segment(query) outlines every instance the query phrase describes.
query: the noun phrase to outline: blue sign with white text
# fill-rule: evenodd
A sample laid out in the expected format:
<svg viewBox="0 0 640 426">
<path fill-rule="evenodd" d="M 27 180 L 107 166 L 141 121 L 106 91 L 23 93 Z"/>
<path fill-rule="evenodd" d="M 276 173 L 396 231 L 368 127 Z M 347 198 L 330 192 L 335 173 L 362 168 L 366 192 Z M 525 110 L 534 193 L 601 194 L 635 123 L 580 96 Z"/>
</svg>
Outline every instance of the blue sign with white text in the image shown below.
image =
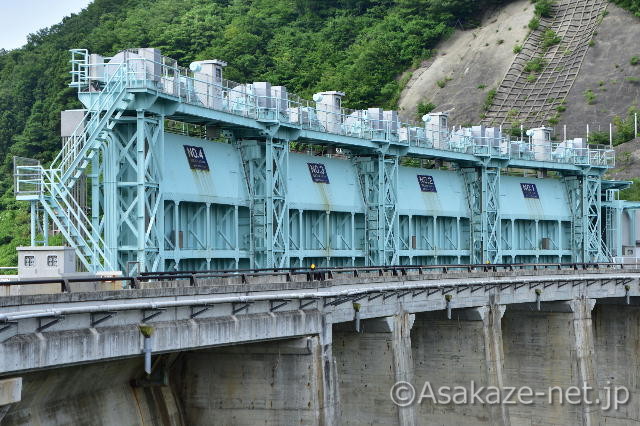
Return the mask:
<svg viewBox="0 0 640 426">
<path fill-rule="evenodd" d="M 418 182 L 421 190 L 423 192 L 437 192 L 437 190 L 432 176 L 426 175 L 417 175 Z"/>
<path fill-rule="evenodd" d="M 320 163 L 308 163 L 308 165 L 312 180 L 316 183 L 323 183 L 330 184 L 325 165 Z"/>
<path fill-rule="evenodd" d="M 189 163 L 190 168 L 194 170 L 198 170 L 209 171 L 209 166 L 205 154 L 204 149 L 201 147 L 184 145 L 184 149 Z"/>
<path fill-rule="evenodd" d="M 539 195 L 535 184 L 527 183 L 520 183 L 523 194 L 525 198 L 539 199 Z"/>
</svg>

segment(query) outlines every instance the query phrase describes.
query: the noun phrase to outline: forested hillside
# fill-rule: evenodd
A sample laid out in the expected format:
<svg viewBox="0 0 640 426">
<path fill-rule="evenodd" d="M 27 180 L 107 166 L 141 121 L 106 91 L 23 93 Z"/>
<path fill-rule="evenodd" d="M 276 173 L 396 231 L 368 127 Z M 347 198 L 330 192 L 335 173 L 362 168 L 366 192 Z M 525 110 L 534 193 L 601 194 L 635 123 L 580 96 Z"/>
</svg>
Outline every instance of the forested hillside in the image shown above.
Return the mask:
<svg viewBox="0 0 640 426">
<path fill-rule="evenodd" d="M 340 90 L 346 92 L 345 107 L 395 106 L 402 84 L 398 76 L 413 64 L 429 57 L 432 48 L 456 27 L 474 26 L 488 6 L 510 0 L 167 0 L 96 0 L 80 14 L 66 18 L 59 24 L 30 36 L 27 46 L 7 52 L 0 50 L 0 158 L 2 170 L 0 181 L 0 266 L 15 265 L 15 246 L 28 243 L 28 218 L 26 206 L 14 201 L 12 189 L 12 157 L 16 155 L 36 158 L 48 163 L 59 148 L 59 118 L 61 110 L 80 107 L 73 90 L 67 87 L 69 79 L 69 48 L 84 48 L 109 56 L 127 47 L 157 47 L 186 66 L 193 60 L 217 58 L 228 61 L 227 78 L 241 82 L 266 80 L 285 86 L 301 95 L 308 96 L 319 90 Z"/>
</svg>

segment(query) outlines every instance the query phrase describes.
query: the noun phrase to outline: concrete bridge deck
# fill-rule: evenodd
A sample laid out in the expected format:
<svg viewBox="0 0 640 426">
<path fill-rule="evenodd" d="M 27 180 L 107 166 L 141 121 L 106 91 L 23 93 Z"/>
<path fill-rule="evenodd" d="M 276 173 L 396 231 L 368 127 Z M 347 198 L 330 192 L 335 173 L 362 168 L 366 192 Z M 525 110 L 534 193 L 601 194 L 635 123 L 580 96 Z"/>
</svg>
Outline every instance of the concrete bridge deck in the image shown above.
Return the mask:
<svg viewBox="0 0 640 426">
<path fill-rule="evenodd" d="M 59 418 L 74 419 L 84 416 L 92 424 L 294 424 L 372 424 L 377 422 L 397 424 L 600 424 L 627 424 L 640 418 L 640 391 L 636 371 L 640 365 L 636 349 L 640 335 L 640 269 L 605 268 L 478 271 L 370 270 L 359 271 L 318 271 L 310 275 L 285 274 L 232 276 L 140 282 L 137 289 L 107 290 L 95 283 L 68 283 L 68 292 L 0 297 L 0 381 L 23 377 L 22 402 L 5 403 L 7 424 L 66 424 Z M 397 380 L 453 386 L 474 381 L 485 386 L 531 386 L 589 384 L 598 389 L 608 381 L 627 386 L 633 399 L 621 410 L 611 412 L 589 405 L 480 406 L 421 404 L 398 409 L 388 395 Z M 141 364 L 144 339 L 138 326 L 142 323 L 152 326 L 153 381 L 143 373 Z M 77 401 L 61 403 L 61 394 L 71 379 L 74 384 L 69 390 Z M 136 395 L 136 408 L 115 393 Z M 87 408 L 99 394 L 109 399 Z M 114 403 L 128 407 L 124 412 L 113 411 Z M 140 403 L 140 391 L 149 398 Z M 41 388 L 51 391 L 45 395 L 36 390 Z"/>
</svg>

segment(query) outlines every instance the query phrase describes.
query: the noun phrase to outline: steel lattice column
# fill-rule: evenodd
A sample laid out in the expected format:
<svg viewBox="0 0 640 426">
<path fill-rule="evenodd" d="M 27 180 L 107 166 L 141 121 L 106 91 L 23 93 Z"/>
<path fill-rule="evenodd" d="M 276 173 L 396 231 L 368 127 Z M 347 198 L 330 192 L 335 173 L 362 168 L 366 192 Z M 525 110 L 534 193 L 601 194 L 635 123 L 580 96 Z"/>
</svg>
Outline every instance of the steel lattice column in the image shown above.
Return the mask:
<svg viewBox="0 0 640 426">
<path fill-rule="evenodd" d="M 601 195 L 601 181 L 599 177 L 593 176 L 588 176 L 583 181 L 583 192 L 585 195 L 585 202 L 583 205 L 585 208 L 584 220 L 587 222 L 586 226 L 587 232 L 586 237 L 586 261 L 599 261 L 604 260 L 602 235 L 601 230 L 602 226 L 601 217 L 601 208 L 602 204 Z"/>
<path fill-rule="evenodd" d="M 366 265 L 393 265 L 399 263 L 399 221 L 397 205 L 398 201 L 398 156 L 379 155 L 367 157 L 355 157 L 354 162 L 359 175 L 361 189 L 366 207 L 366 248 L 367 256 Z"/>
<path fill-rule="evenodd" d="M 128 271 L 132 269 L 131 264 L 135 264 L 140 271 L 155 271 L 163 268 L 161 252 L 164 225 L 162 215 L 159 209 L 163 206 L 160 187 L 162 180 L 163 125 L 164 121 L 163 117 L 146 115 L 144 111 L 137 111 L 136 117 L 122 117 L 110 132 L 110 141 L 103 157 L 105 161 L 103 190 L 105 215 L 108 219 L 104 224 L 105 244 L 118 250 L 116 263 L 121 270 Z"/>
<path fill-rule="evenodd" d="M 463 175 L 465 185 L 466 195 L 470 212 L 470 263 L 475 264 L 483 263 L 482 246 L 483 237 L 482 234 L 482 189 L 480 178 L 477 168 L 463 168 L 461 171 Z"/>
<path fill-rule="evenodd" d="M 251 250 L 252 268 L 286 267 L 289 265 L 289 215 L 287 199 L 287 183 L 289 143 L 285 140 L 275 139 L 269 136 L 264 141 L 250 140 L 240 141 L 240 147 L 250 196 L 251 224 Z"/>
<path fill-rule="evenodd" d="M 572 217 L 571 247 L 573 251 L 574 261 L 581 262 L 589 262 L 603 260 L 603 243 L 601 233 L 601 182 L 598 176 L 567 176 L 565 181 Z"/>
<path fill-rule="evenodd" d="M 483 261 L 493 263 L 501 263 L 500 246 L 501 238 L 500 213 L 499 215 L 500 207 L 499 203 L 500 195 L 500 170 L 497 168 L 483 168 L 481 169 L 482 175 L 482 210 L 483 208 L 482 222 L 484 231 Z"/>
<path fill-rule="evenodd" d="M 496 168 L 480 167 L 482 168 L 466 168 L 460 169 L 463 175 L 468 203 L 470 211 L 470 231 L 471 251 L 470 262 L 475 264 L 484 263 L 501 263 L 500 244 L 500 237 L 501 231 L 499 210 L 500 184 L 500 170 Z"/>
</svg>

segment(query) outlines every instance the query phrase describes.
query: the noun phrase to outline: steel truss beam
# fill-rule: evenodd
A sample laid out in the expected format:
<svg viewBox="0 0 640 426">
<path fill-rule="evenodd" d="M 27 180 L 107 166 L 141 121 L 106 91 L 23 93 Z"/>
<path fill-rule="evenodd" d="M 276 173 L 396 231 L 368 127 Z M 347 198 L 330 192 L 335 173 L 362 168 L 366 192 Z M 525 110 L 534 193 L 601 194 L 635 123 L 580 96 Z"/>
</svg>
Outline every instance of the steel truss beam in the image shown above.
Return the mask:
<svg viewBox="0 0 640 426">
<path fill-rule="evenodd" d="M 399 244 L 398 189 L 398 157 L 381 154 L 376 155 L 356 157 L 353 160 L 359 175 L 360 185 L 366 208 L 365 222 L 366 232 L 366 265 L 394 265 L 399 263 Z"/>
<path fill-rule="evenodd" d="M 244 140 L 239 142 L 241 154 L 250 196 L 251 247 L 250 245 L 252 268 L 285 267 L 289 266 L 289 214 L 287 198 L 287 186 L 289 141 L 276 139 L 268 135 L 264 140 Z"/>
</svg>

